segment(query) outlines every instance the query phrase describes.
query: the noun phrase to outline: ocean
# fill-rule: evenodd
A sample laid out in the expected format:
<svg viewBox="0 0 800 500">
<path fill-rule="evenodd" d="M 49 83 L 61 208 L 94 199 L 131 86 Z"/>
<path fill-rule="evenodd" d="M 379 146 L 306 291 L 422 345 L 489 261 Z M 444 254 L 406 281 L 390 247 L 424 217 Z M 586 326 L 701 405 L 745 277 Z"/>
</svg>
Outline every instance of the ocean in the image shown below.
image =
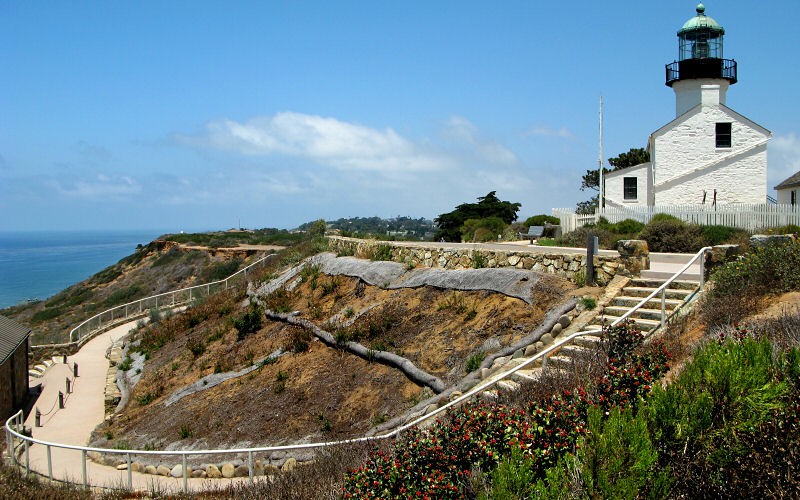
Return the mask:
<svg viewBox="0 0 800 500">
<path fill-rule="evenodd" d="M 33 299 L 45 299 L 117 262 L 122 258 L 133 253 L 138 243 L 144 245 L 167 231 L 54 231 L 44 232 L 33 231 L 29 232 L 0 232 L 0 309 Z"/>
</svg>

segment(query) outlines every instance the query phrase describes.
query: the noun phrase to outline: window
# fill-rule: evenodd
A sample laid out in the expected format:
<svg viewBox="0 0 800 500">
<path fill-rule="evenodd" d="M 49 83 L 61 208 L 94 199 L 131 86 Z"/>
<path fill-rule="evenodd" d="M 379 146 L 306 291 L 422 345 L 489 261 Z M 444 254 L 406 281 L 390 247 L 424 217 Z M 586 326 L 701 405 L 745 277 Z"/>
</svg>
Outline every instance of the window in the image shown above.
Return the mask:
<svg viewBox="0 0 800 500">
<path fill-rule="evenodd" d="M 716 148 L 728 148 L 732 147 L 732 140 L 731 123 L 727 122 L 728 123 L 716 123 Z"/>
<path fill-rule="evenodd" d="M 624 187 L 624 200 L 635 200 L 638 198 L 637 187 L 637 177 L 623 177 Z"/>
<path fill-rule="evenodd" d="M 797 205 L 797 192 L 796 190 L 792 190 L 790 193 L 790 203 L 792 206 Z"/>
</svg>

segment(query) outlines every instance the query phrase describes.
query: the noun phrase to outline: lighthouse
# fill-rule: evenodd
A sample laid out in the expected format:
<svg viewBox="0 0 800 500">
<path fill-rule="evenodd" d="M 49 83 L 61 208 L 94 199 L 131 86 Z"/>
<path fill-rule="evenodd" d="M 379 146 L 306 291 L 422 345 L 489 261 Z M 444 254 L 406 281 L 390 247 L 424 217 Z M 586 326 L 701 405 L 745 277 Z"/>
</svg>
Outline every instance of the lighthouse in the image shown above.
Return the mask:
<svg viewBox="0 0 800 500">
<path fill-rule="evenodd" d="M 707 14 L 703 3 L 695 8 L 696 15 L 684 23 L 678 32 L 678 59 L 666 65 L 666 85 L 675 92 L 675 118 L 651 134 L 646 142 L 651 161 L 605 174 L 605 203 L 608 208 L 631 209 L 638 207 L 671 207 L 682 205 L 764 204 L 767 196 L 767 143 L 771 135 L 770 131 L 729 107 L 727 100 L 728 88 L 739 81 L 736 60 L 725 58 L 724 45 L 725 29 Z"/>
<path fill-rule="evenodd" d="M 687 21 L 678 32 L 679 46 L 679 59 L 666 65 L 666 85 L 672 87 L 675 93 L 676 103 L 676 117 L 690 110 L 699 104 L 726 104 L 726 95 L 729 85 L 737 83 L 737 64 L 734 59 L 724 59 L 724 28 L 712 18 L 705 14 L 705 6 L 701 3 L 696 8 L 697 15 Z"/>
</svg>

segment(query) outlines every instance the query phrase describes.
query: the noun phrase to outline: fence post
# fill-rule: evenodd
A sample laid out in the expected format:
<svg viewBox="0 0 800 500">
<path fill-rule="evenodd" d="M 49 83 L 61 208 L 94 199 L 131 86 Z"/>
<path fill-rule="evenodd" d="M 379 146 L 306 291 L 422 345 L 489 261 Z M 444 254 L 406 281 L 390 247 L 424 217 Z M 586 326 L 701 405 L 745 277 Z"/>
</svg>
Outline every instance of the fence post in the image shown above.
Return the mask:
<svg viewBox="0 0 800 500">
<path fill-rule="evenodd" d="M 15 460 L 13 449 L 14 450 L 13 438 L 13 434 L 11 434 L 10 430 L 6 429 L 6 442 L 8 450 L 7 449 L 8 458 L 13 464 Z"/>
<path fill-rule="evenodd" d="M 700 286 L 701 290 L 704 286 L 705 280 L 705 268 L 706 252 L 705 249 L 700 257 Z"/>
<path fill-rule="evenodd" d="M 26 475 L 30 474 L 29 457 L 29 443 L 27 439 L 23 440 L 24 444 L 25 462 Z"/>
<path fill-rule="evenodd" d="M 51 447 L 50 445 L 47 445 L 46 451 L 47 455 L 47 458 L 48 476 L 51 481 L 53 478 L 52 468 Z"/>
<path fill-rule="evenodd" d="M 128 488 L 131 492 L 132 490 L 132 461 L 130 452 L 129 452 L 125 455 L 127 455 L 127 468 L 128 484 Z"/>
<path fill-rule="evenodd" d="M 660 326 L 663 327 L 665 322 L 665 296 L 666 288 L 664 288 L 661 292 L 661 309 L 660 322 Z"/>
<path fill-rule="evenodd" d="M 587 250 L 586 267 L 585 284 L 589 286 L 593 285 L 595 281 L 594 256 L 595 252 L 595 239 L 594 234 L 590 232 L 587 236 Z"/>
<path fill-rule="evenodd" d="M 83 485 L 85 488 L 88 487 L 87 472 L 87 451 L 85 450 L 81 450 L 82 454 L 82 475 Z"/>
<path fill-rule="evenodd" d="M 249 452 L 248 450 L 248 462 L 249 474 L 249 478 L 251 485 L 254 481 L 254 470 L 253 453 L 251 449 Z"/>
<path fill-rule="evenodd" d="M 183 491 L 184 493 L 188 493 L 188 476 L 187 463 L 186 454 L 182 454 L 182 462 L 183 484 Z"/>
</svg>

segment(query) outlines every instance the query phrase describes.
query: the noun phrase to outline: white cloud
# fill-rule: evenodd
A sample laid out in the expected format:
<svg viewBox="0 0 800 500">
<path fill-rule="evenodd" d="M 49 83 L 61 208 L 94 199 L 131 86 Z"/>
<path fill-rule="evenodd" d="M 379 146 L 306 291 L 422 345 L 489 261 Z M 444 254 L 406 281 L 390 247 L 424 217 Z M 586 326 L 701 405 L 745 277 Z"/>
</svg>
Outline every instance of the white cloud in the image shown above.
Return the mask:
<svg viewBox="0 0 800 500">
<path fill-rule="evenodd" d="M 459 116 L 453 116 L 445 123 L 444 136 L 452 142 L 461 146 L 467 146 L 471 152 L 478 154 L 482 159 L 490 164 L 497 165 L 514 165 L 518 163 L 518 158 L 512 151 L 497 142 L 481 138 L 477 127 L 467 119 Z"/>
<path fill-rule="evenodd" d="M 537 126 L 525 132 L 524 136 L 531 136 L 552 137 L 569 139 L 574 137 L 574 134 L 565 127 L 561 127 L 556 129 L 546 126 Z"/>
<path fill-rule="evenodd" d="M 113 177 L 103 174 L 99 174 L 94 177 L 86 179 L 71 177 L 64 177 L 49 179 L 48 184 L 59 194 L 68 197 L 94 200 L 103 199 L 116 199 L 140 193 L 143 189 L 138 182 L 129 176 L 121 176 Z"/>
<path fill-rule="evenodd" d="M 772 190 L 775 186 L 796 172 L 800 171 L 800 140 L 794 132 L 774 137 L 768 146 L 768 190 Z"/>
<path fill-rule="evenodd" d="M 451 166 L 450 160 L 443 156 L 431 153 L 402 137 L 390 128 L 379 130 L 330 118 L 291 112 L 283 112 L 270 117 L 256 117 L 244 123 L 226 119 L 207 123 L 205 134 L 197 137 L 177 136 L 179 141 L 247 155 L 282 155 L 310 159 L 319 164 L 342 170 L 356 170 L 385 172 L 402 171 L 414 171 L 419 172 L 440 170 Z"/>
</svg>

